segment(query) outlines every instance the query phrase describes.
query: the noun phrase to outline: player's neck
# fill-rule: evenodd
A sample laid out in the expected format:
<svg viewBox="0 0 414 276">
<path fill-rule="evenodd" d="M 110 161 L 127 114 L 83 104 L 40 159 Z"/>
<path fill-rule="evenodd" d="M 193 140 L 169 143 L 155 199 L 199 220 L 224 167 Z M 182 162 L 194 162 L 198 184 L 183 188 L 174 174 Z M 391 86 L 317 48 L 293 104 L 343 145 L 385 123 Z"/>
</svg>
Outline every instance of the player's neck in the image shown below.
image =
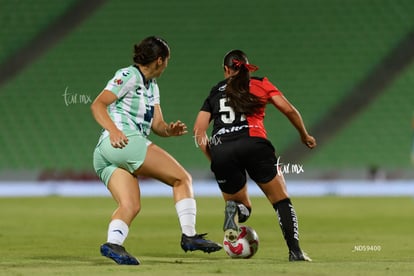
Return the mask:
<svg viewBox="0 0 414 276">
<path fill-rule="evenodd" d="M 149 67 L 138 64 L 133 65 L 138 69 L 140 73 L 143 78 L 144 84 L 147 85 L 149 81 L 153 78 L 153 74 L 151 73 L 152 71 Z"/>
</svg>

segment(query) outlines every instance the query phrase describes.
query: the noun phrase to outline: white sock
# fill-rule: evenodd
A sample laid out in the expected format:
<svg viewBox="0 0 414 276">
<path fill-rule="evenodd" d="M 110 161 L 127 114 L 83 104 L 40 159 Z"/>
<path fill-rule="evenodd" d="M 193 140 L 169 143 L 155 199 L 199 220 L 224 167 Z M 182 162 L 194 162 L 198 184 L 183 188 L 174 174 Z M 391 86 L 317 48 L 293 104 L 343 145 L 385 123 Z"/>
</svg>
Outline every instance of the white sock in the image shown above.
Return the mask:
<svg viewBox="0 0 414 276">
<path fill-rule="evenodd" d="M 181 228 L 182 233 L 190 237 L 196 235 L 195 225 L 196 223 L 196 201 L 192 198 L 186 198 L 177 202 L 175 205 Z"/>
<path fill-rule="evenodd" d="M 107 242 L 119 245 L 122 245 L 125 240 L 127 237 L 129 231 L 129 227 L 128 226 L 124 221 L 117 219 L 115 219 L 110 222 L 108 230 L 108 235 Z"/>
</svg>

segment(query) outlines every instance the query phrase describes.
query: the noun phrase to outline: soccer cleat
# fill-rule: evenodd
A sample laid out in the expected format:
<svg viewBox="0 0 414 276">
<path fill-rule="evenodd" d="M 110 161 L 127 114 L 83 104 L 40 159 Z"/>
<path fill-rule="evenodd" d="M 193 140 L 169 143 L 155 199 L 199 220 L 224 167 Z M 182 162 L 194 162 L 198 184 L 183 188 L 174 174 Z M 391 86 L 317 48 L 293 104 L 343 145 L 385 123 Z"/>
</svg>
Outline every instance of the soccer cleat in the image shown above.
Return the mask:
<svg viewBox="0 0 414 276">
<path fill-rule="evenodd" d="M 243 223 L 247 221 L 251 214 L 251 208 L 246 207 L 244 204 L 240 203 L 238 205 L 237 203 L 238 211 L 238 223 Z"/>
<path fill-rule="evenodd" d="M 311 262 L 312 260 L 305 252 L 301 251 L 290 251 L 289 254 L 289 260 L 290 262 L 299 261 L 306 261 Z"/>
<path fill-rule="evenodd" d="M 101 245 L 100 249 L 101 255 L 109 258 L 116 262 L 117 264 L 124 265 L 139 265 L 140 263 L 137 259 L 128 253 L 123 246 L 115 244 L 110 243 L 106 243 Z"/>
<path fill-rule="evenodd" d="M 238 210 L 237 203 L 233 201 L 227 201 L 226 203 L 225 212 L 225 216 L 223 228 L 224 234 L 225 239 L 229 241 L 230 242 L 234 242 L 236 241 L 239 234 L 239 228 L 236 222 L 238 219 Z"/>
<path fill-rule="evenodd" d="M 184 234 L 182 234 L 181 241 L 181 247 L 185 252 L 190 251 L 200 250 L 204 252 L 209 253 L 221 250 L 222 246 L 219 244 L 215 242 L 208 240 L 204 239 L 204 236 L 207 235 L 206 233 L 204 234 L 196 234 L 195 236 L 189 237 Z"/>
</svg>

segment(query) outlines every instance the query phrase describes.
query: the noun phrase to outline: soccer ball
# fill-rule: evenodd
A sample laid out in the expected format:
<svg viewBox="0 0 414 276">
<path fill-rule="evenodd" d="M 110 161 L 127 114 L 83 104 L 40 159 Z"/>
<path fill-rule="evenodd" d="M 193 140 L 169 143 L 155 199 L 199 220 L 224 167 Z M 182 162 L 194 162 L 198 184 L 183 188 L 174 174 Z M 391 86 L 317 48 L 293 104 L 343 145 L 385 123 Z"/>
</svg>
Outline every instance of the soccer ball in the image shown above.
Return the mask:
<svg viewBox="0 0 414 276">
<path fill-rule="evenodd" d="M 223 243 L 223 247 L 228 256 L 232 258 L 242 258 L 246 259 L 250 258 L 255 255 L 258 249 L 259 243 L 259 238 L 255 230 L 249 226 L 245 226 L 239 225 L 240 233 L 235 242 L 228 241 L 225 236 Z"/>
</svg>

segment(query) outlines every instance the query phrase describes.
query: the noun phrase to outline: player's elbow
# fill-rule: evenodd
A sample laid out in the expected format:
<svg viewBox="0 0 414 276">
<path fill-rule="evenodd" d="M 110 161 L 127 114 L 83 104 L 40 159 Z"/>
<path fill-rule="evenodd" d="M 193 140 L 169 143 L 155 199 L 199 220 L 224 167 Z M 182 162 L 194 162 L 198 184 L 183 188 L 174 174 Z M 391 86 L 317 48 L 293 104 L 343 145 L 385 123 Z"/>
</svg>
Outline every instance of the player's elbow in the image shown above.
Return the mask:
<svg viewBox="0 0 414 276">
<path fill-rule="evenodd" d="M 95 100 L 90 106 L 90 110 L 92 114 L 96 114 L 97 106 L 97 104 Z"/>
</svg>

